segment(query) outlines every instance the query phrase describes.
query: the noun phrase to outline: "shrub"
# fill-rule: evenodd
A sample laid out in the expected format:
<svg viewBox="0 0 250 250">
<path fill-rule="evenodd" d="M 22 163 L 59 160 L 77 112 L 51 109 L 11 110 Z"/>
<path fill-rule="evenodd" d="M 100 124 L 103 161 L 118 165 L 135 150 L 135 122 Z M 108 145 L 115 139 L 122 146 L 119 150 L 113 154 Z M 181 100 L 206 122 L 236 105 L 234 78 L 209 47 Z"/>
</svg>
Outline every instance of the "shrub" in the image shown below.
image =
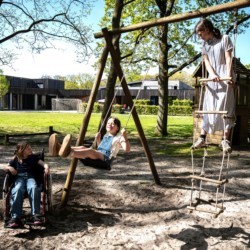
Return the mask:
<svg viewBox="0 0 250 250">
<path fill-rule="evenodd" d="M 192 115 L 192 101 L 190 100 L 179 100 L 177 99 L 173 101 L 173 105 L 169 105 L 168 108 L 168 114 L 171 115 Z M 139 115 L 157 115 L 159 107 L 156 105 L 150 105 L 150 100 L 137 100 L 135 103 L 136 110 Z M 120 113 L 122 112 L 122 108 L 123 106 L 119 104 L 116 104 L 112 105 L 112 113 Z M 103 104 L 95 103 L 94 104 L 93 111 L 94 113 L 98 113 L 102 112 L 103 108 Z M 83 103 L 83 109 L 86 110 L 87 104 L 88 103 Z"/>
<path fill-rule="evenodd" d="M 173 100 L 173 105 L 176 106 L 192 106 L 192 101 L 190 100 L 185 100 L 187 99 L 182 100 L 176 99 L 177 100 Z"/>
<path fill-rule="evenodd" d="M 151 103 L 151 101 L 149 100 L 144 99 L 140 100 L 135 100 L 135 104 L 138 105 L 150 105 Z"/>
<path fill-rule="evenodd" d="M 157 115 L 158 110 L 158 106 L 154 105 L 137 105 L 136 103 L 135 107 L 138 114 L 145 115 Z"/>
</svg>

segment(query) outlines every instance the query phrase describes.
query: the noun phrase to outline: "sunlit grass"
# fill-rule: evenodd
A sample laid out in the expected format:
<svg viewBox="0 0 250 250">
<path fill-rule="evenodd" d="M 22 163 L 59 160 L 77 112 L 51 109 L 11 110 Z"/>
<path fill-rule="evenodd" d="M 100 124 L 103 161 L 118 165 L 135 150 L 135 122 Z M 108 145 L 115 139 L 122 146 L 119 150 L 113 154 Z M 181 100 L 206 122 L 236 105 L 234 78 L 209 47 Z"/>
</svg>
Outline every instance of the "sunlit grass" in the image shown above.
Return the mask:
<svg viewBox="0 0 250 250">
<path fill-rule="evenodd" d="M 76 137 L 78 136 L 83 120 L 85 114 L 77 113 L 47 112 L 10 112 L 0 111 L 0 135 L 12 134 L 35 133 L 43 133 L 49 131 L 49 126 L 53 126 L 54 130 L 59 132 L 64 135 L 69 133 Z M 154 147 L 157 154 L 177 156 L 190 156 L 190 147 L 192 143 L 193 127 L 193 117 L 189 116 L 168 116 L 168 134 L 165 138 L 161 136 L 156 132 L 157 116 L 153 115 L 140 115 L 139 118 L 146 138 L 153 141 L 152 146 Z M 139 137 L 133 118 L 133 117 L 128 114 L 112 114 L 121 120 L 122 127 L 126 126 L 126 128 L 130 138 L 134 138 Z M 92 113 L 88 128 L 86 137 L 93 137 L 97 131 L 100 120 L 100 114 Z M 198 152 L 198 154 L 202 154 L 202 152 Z"/>
<path fill-rule="evenodd" d="M 70 133 L 74 135 L 78 135 L 85 114 L 75 113 L 45 112 L 2 112 L 0 114 L 0 134 L 4 135 L 9 133 L 13 134 L 18 133 L 32 133 L 47 132 L 50 125 L 53 129 L 64 134 Z M 168 119 L 168 130 L 169 136 L 178 138 L 189 137 L 192 133 L 192 117 L 170 117 Z M 157 116 L 151 115 L 142 115 L 139 117 L 145 134 L 150 137 L 156 137 L 157 135 L 156 130 Z M 128 114 L 113 114 L 121 120 L 122 127 L 126 126 L 127 131 L 134 135 L 138 135 L 137 130 L 132 116 Z M 92 113 L 88 128 L 88 135 L 92 136 L 97 132 L 100 119 L 100 114 Z"/>
</svg>

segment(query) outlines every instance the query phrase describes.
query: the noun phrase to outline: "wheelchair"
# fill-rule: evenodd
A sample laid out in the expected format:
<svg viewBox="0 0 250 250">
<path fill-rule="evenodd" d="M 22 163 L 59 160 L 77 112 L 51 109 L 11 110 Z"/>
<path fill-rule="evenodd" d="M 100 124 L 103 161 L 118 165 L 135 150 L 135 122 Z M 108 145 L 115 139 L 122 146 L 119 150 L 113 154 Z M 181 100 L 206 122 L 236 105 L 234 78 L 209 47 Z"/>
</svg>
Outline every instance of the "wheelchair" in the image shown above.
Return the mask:
<svg viewBox="0 0 250 250">
<path fill-rule="evenodd" d="M 40 201 L 41 206 L 40 211 L 41 215 L 41 219 L 44 225 L 46 221 L 46 214 L 50 212 L 52 212 L 53 207 L 52 200 L 52 184 L 51 175 L 45 173 L 43 168 L 39 165 L 35 167 L 37 167 L 39 172 L 38 175 L 40 176 L 42 185 L 41 194 L 41 203 Z M 3 184 L 3 212 L 4 226 L 7 227 L 7 223 L 11 218 L 10 212 L 11 208 L 11 191 L 13 187 L 14 183 L 14 177 L 11 173 L 7 172 L 6 173 Z M 23 209 L 23 216 L 22 221 L 23 225 L 27 224 L 28 225 L 32 225 L 31 220 L 30 221 L 31 216 L 27 216 L 26 213 L 27 208 L 24 204 L 28 197 L 28 193 L 26 192 L 24 196 Z M 35 153 L 36 156 L 40 159 L 44 161 L 44 149 L 39 153 Z"/>
</svg>

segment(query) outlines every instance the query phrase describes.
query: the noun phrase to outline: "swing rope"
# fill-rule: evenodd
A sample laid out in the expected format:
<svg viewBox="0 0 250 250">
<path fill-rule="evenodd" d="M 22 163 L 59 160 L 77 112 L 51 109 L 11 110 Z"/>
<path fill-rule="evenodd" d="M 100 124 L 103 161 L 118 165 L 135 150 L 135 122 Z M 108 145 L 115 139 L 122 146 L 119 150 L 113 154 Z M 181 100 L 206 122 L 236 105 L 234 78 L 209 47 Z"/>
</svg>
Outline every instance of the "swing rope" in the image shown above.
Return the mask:
<svg viewBox="0 0 250 250">
<path fill-rule="evenodd" d="M 143 87 L 144 82 L 147 76 L 148 72 L 150 68 L 150 66 L 146 72 L 144 79 L 142 82 L 141 88 L 140 88 L 134 101 L 133 102 L 132 108 L 131 109 L 129 113 L 129 115 L 125 125 L 123 128 L 126 129 L 128 125 L 128 123 L 132 114 L 133 109 L 134 111 L 135 105 L 135 104 Z M 119 143 L 122 136 L 121 134 L 120 134 L 113 148 L 115 149 L 111 152 L 109 159 L 115 158 L 115 155 L 117 150 L 116 150 L 118 146 L 118 142 Z"/>
<path fill-rule="evenodd" d="M 104 119 L 103 119 L 100 127 L 99 128 L 98 132 L 102 132 L 101 131 L 106 123 L 108 117 L 111 112 L 112 107 L 117 94 L 119 90 L 119 87 L 117 87 L 117 89 L 109 106 L 108 110 L 105 115 Z M 133 59 L 133 55 L 134 55 L 136 50 L 142 39 L 143 35 L 146 30 L 143 30 L 141 34 L 138 37 L 135 43 L 135 46 L 132 52 L 131 57 L 129 61 L 128 65 L 130 65 Z M 97 148 L 97 140 L 95 136 L 94 142 L 92 144 L 91 148 Z M 120 81 L 121 83 L 124 80 L 125 76 L 125 74 L 124 73 Z"/>
<path fill-rule="evenodd" d="M 132 114 L 133 109 L 134 110 L 136 102 L 137 102 L 139 96 L 141 91 L 144 86 L 144 83 L 148 74 L 150 68 L 150 66 L 147 70 L 143 80 L 140 88 L 135 99 L 134 98 L 133 104 L 130 111 L 128 118 L 126 122 L 126 124 L 124 128 L 126 129 L 129 121 Z"/>
</svg>

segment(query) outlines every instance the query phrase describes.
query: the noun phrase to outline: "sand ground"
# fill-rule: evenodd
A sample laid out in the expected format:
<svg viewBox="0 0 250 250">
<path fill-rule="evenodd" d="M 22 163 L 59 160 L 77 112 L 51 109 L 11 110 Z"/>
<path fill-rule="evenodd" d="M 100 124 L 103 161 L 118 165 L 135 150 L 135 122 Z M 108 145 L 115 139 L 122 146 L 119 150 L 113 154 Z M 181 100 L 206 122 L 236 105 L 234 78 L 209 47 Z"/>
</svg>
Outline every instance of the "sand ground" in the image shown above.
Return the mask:
<svg viewBox="0 0 250 250">
<path fill-rule="evenodd" d="M 71 159 L 46 156 L 46 162 L 50 164 L 53 183 L 53 199 L 54 209 L 53 213 L 47 215 L 47 222 L 46 227 L 32 228 L 27 227 L 15 230 L 4 228 L 2 218 L 0 222 L 0 249 L 100 249 L 108 250 L 139 249 L 221 249 L 250 249 L 250 152 L 249 147 L 245 149 L 235 149 L 231 155 L 228 174 L 228 183 L 226 187 L 224 201 L 225 211 L 216 217 L 211 213 L 207 213 L 196 211 L 191 212 L 187 207 L 190 203 L 191 193 L 191 180 L 189 176 L 192 172 L 191 159 L 189 155 L 182 157 L 174 157 L 158 154 L 160 145 L 155 141 L 149 142 L 155 165 L 162 185 L 156 185 L 140 142 L 135 139 L 132 142 L 132 152 L 128 154 L 121 152 L 112 167 L 111 171 L 98 170 L 78 164 L 72 188 L 70 192 L 66 207 L 60 207 L 62 193 Z M 205 176 L 211 178 L 217 178 L 221 163 L 221 155 L 207 158 Z M 202 186 L 201 199 L 215 199 L 216 187 L 210 183 L 206 183 Z M 11 158 L 14 146 L 0 146 L 1 158 L 1 163 L 5 163 Z M 199 173 L 203 161 L 198 156 L 195 160 L 195 173 Z M 38 144 L 33 145 L 34 151 L 38 151 L 44 146 L 46 154 L 47 145 L 46 141 L 42 141 Z M 4 173 L 1 169 L 0 183 L 2 187 Z M 209 205 L 201 206 L 211 211 L 216 211 Z M 221 188 L 217 199 L 221 202 Z M 197 198 L 197 190 L 192 195 Z M 194 184 L 198 184 L 197 180 Z"/>
</svg>

